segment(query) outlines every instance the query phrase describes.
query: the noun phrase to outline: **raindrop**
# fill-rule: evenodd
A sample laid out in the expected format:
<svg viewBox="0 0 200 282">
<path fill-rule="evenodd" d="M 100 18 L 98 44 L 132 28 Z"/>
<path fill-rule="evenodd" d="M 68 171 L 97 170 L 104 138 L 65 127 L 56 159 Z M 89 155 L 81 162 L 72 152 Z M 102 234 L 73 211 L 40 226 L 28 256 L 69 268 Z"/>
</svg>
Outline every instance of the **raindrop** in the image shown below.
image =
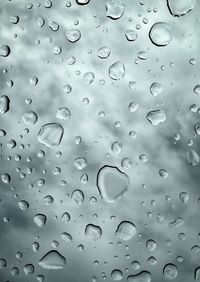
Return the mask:
<svg viewBox="0 0 200 282">
<path fill-rule="evenodd" d="M 1 97 L 0 95 L 0 113 L 5 113 L 9 111 L 10 105 L 10 100 L 6 95 L 2 95 Z"/>
<path fill-rule="evenodd" d="M 123 275 L 122 271 L 118 270 L 119 269 L 114 269 L 111 273 L 111 279 L 114 281 L 119 281 L 123 279 Z"/>
<path fill-rule="evenodd" d="M 85 233 L 86 237 L 95 241 L 100 239 L 102 235 L 102 231 L 100 227 L 92 224 L 88 224 L 85 229 Z"/>
<path fill-rule="evenodd" d="M 163 274 L 165 279 L 170 280 L 172 280 L 176 278 L 178 274 L 178 271 L 176 265 L 172 264 L 167 264 L 163 269 Z"/>
<path fill-rule="evenodd" d="M 47 219 L 45 215 L 43 214 L 38 214 L 34 216 L 34 221 L 37 226 L 41 228 L 42 227 L 45 225 Z"/>
<path fill-rule="evenodd" d="M 126 241 L 131 239 L 135 236 L 137 231 L 135 225 L 133 223 L 126 221 L 122 221 L 118 226 L 116 231 L 115 232 L 116 237 L 122 240 Z"/>
<path fill-rule="evenodd" d="M 66 36 L 66 37 L 68 41 L 73 43 L 77 41 L 81 38 L 81 34 L 79 30 L 77 29 L 69 29 L 68 31 L 67 29 Z"/>
<path fill-rule="evenodd" d="M 59 119 L 63 120 L 67 120 L 71 117 L 71 113 L 69 109 L 66 107 L 61 107 L 60 109 L 59 107 L 56 113 L 56 117 Z"/>
<path fill-rule="evenodd" d="M 159 109 L 160 110 L 155 110 L 148 112 L 147 116 L 146 116 L 148 120 L 149 120 L 152 125 L 156 126 L 166 121 L 166 117 L 167 118 L 165 113 L 164 111 Z"/>
<path fill-rule="evenodd" d="M 116 80 L 120 80 L 124 77 L 125 73 L 125 67 L 123 63 L 119 61 L 117 62 L 116 62 L 110 66 L 109 71 L 109 75 L 111 79 Z"/>
<path fill-rule="evenodd" d="M 24 123 L 28 125 L 33 125 L 37 122 L 38 118 L 37 114 L 35 112 L 31 111 L 28 111 L 30 112 L 25 112 L 27 113 L 23 114 L 22 118 Z"/>
<path fill-rule="evenodd" d="M 122 2 L 121 0 L 107 0 L 106 3 L 106 13 L 107 17 L 108 17 L 115 20 L 120 18 L 123 14 L 125 10 L 125 6 Z"/>
<path fill-rule="evenodd" d="M 116 167 L 108 166 L 104 166 L 98 171 L 97 178 L 97 186 L 101 197 L 104 201 L 109 202 L 114 202 L 120 199 L 125 193 L 128 189 L 129 183 L 130 183 L 129 178 L 126 174 L 121 171 Z"/>
<path fill-rule="evenodd" d="M 179 16 L 177 17 L 183 16 L 194 8 L 196 4 L 196 0 L 167 0 L 167 2 L 170 12 L 173 16 Z"/>
<path fill-rule="evenodd" d="M 154 45 L 155 44 L 157 46 L 165 46 L 169 44 L 172 39 L 171 30 L 170 26 L 167 24 L 163 22 L 157 22 L 159 23 L 155 23 L 151 28 L 149 34 L 150 39 Z"/>
<path fill-rule="evenodd" d="M 127 282 L 151 282 L 151 273 L 146 271 L 143 271 L 135 275 L 131 275 L 127 277 Z"/>
<path fill-rule="evenodd" d="M 103 59 L 108 58 L 111 52 L 110 48 L 106 47 L 102 47 L 98 49 L 97 53 L 98 57 L 99 57 Z"/>
<path fill-rule="evenodd" d="M 199 156 L 195 150 L 188 150 L 187 153 L 187 158 L 188 164 L 193 165 L 191 166 L 196 166 L 198 165 L 200 160 Z"/>
<path fill-rule="evenodd" d="M 39 142 L 47 146 L 48 147 L 58 146 L 60 143 L 62 139 L 64 131 L 63 127 L 60 124 L 56 123 L 50 123 L 46 124 L 41 127 L 37 137 Z"/>
<path fill-rule="evenodd" d="M 59 253 L 58 251 L 52 250 L 43 256 L 41 260 L 39 262 L 40 267 L 45 268 L 43 269 L 56 270 L 61 269 L 65 267 L 66 263 L 66 258 Z"/>
<path fill-rule="evenodd" d="M 0 56 L 5 57 L 9 56 L 11 51 L 9 46 L 7 45 L 4 45 L 0 46 Z"/>
<path fill-rule="evenodd" d="M 158 83 L 159 82 L 155 82 L 151 84 L 150 89 L 151 94 L 156 97 L 157 96 L 161 94 L 163 90 L 163 88 L 162 84 Z"/>
</svg>

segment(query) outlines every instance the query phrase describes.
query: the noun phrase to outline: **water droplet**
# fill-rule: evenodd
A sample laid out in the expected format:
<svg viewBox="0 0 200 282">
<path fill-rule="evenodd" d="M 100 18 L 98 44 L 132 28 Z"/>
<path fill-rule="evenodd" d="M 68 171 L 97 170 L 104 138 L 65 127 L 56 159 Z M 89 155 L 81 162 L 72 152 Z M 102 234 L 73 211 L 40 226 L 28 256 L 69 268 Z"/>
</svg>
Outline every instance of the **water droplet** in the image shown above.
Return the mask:
<svg viewBox="0 0 200 282">
<path fill-rule="evenodd" d="M 65 232 L 64 231 L 61 235 L 61 237 L 64 241 L 69 242 L 73 241 L 72 240 L 72 237 L 69 233 Z"/>
<path fill-rule="evenodd" d="M 47 146 L 48 147 L 58 146 L 60 143 L 62 139 L 64 131 L 63 127 L 60 124 L 56 123 L 50 123 L 46 124 L 41 127 L 37 137 L 39 142 Z"/>
<path fill-rule="evenodd" d="M 50 270 L 56 270 L 64 268 L 66 264 L 66 258 L 59 253 L 58 251 L 52 250 L 43 256 L 41 260 L 40 259 L 39 264 L 42 268 Z"/>
<path fill-rule="evenodd" d="M 94 81 L 95 77 L 95 76 L 93 72 L 86 72 L 83 77 L 84 81 L 88 84 L 90 84 Z"/>
<path fill-rule="evenodd" d="M 5 268 L 7 265 L 7 263 L 5 259 L 1 258 L 0 259 L 0 269 Z"/>
<path fill-rule="evenodd" d="M 133 223 L 126 221 L 122 221 L 118 226 L 116 231 L 115 232 L 116 237 L 122 240 L 126 241 L 131 239 L 135 236 L 137 231 L 135 225 Z"/>
<path fill-rule="evenodd" d="M 108 58 L 111 52 L 110 48 L 106 47 L 102 47 L 98 49 L 97 53 L 98 57 L 99 57 L 103 59 Z"/>
<path fill-rule="evenodd" d="M 177 16 L 179 17 L 184 15 L 193 9 L 195 9 L 194 8 L 196 4 L 196 0 L 167 0 L 167 2 L 170 12 L 173 16 Z"/>
<path fill-rule="evenodd" d="M 22 200 L 18 202 L 18 205 L 20 209 L 24 211 L 29 208 L 29 205 L 27 201 Z"/>
<path fill-rule="evenodd" d="M 155 126 L 164 122 L 165 122 L 166 118 L 167 118 L 165 112 L 162 110 L 155 110 L 148 112 L 147 116 L 146 116 L 148 120 L 149 120 L 151 124 Z"/>
<path fill-rule="evenodd" d="M 88 4 L 90 1 L 91 0 L 76 0 L 77 4 L 82 5 Z"/>
<path fill-rule="evenodd" d="M 123 279 L 123 275 L 122 271 L 118 270 L 119 269 L 114 269 L 111 273 L 111 279 L 114 281 L 119 281 Z"/>
<path fill-rule="evenodd" d="M 129 178 L 126 174 L 122 172 L 116 167 L 108 166 L 104 166 L 98 171 L 97 178 L 97 186 L 101 197 L 104 201 L 109 202 L 114 202 L 120 199 L 128 189 L 129 183 L 130 183 Z"/>
<path fill-rule="evenodd" d="M 151 94 L 156 97 L 157 96 L 161 94 L 163 90 L 163 88 L 162 84 L 158 83 L 159 82 L 155 82 L 151 84 L 150 89 Z"/>
<path fill-rule="evenodd" d="M 172 280 L 176 278 L 178 274 L 178 271 L 176 265 L 172 264 L 168 264 L 164 266 L 163 272 L 164 278 L 168 280 Z"/>
<path fill-rule="evenodd" d="M 150 239 L 150 241 L 149 239 L 146 243 L 146 247 L 151 251 L 155 251 L 157 246 L 156 242 L 155 241 Z"/>
<path fill-rule="evenodd" d="M 188 193 L 184 192 L 182 192 L 179 194 L 179 198 L 183 203 L 187 203 L 189 199 L 189 197 Z"/>
<path fill-rule="evenodd" d="M 33 274 L 35 270 L 34 266 L 32 264 L 28 264 L 24 266 L 24 273 L 27 275 Z"/>
<path fill-rule="evenodd" d="M 34 221 L 37 226 L 41 228 L 42 227 L 45 225 L 47 219 L 45 215 L 43 214 L 38 214 L 34 216 Z"/>
<path fill-rule="evenodd" d="M 122 147 L 122 143 L 121 143 L 117 141 L 115 142 L 111 145 L 111 149 L 113 152 L 118 154 L 121 153 Z"/>
<path fill-rule="evenodd" d="M 124 77 L 125 73 L 125 67 L 123 63 L 119 61 L 117 62 L 116 62 L 110 66 L 109 71 L 109 75 L 111 79 L 116 80 L 120 80 Z"/>
<path fill-rule="evenodd" d="M 193 90 L 194 93 L 199 95 L 200 93 L 200 85 L 196 85 Z"/>
<path fill-rule="evenodd" d="M 198 267 L 197 269 L 196 267 L 194 274 L 194 278 L 196 281 L 200 281 L 200 267 Z"/>
<path fill-rule="evenodd" d="M 84 199 L 84 195 L 82 191 L 77 189 L 78 190 L 74 190 L 72 193 L 72 196 L 71 197 L 73 201 L 77 204 L 79 204 L 79 205 L 83 203 Z"/>
<path fill-rule="evenodd" d="M 67 29 L 66 36 L 66 37 L 68 41 L 73 43 L 77 41 L 81 38 L 81 34 L 79 30 L 77 29 L 69 29 L 68 31 Z"/>
<path fill-rule="evenodd" d="M 166 170 L 162 169 L 159 170 L 159 175 L 164 178 L 167 178 L 168 176 L 168 172 Z"/>
<path fill-rule="evenodd" d="M 5 57 L 9 56 L 11 51 L 9 46 L 7 45 L 4 45 L 0 46 L 0 56 Z"/>
<path fill-rule="evenodd" d="M 151 282 L 151 273 L 146 271 L 143 271 L 135 275 L 131 275 L 127 277 L 127 282 Z"/>
<path fill-rule="evenodd" d="M 188 150 L 187 153 L 187 160 L 189 164 L 193 166 L 197 166 L 198 165 L 200 160 L 199 156 L 195 150 Z"/>
<path fill-rule="evenodd" d="M 195 124 L 194 128 L 197 135 L 200 135 L 200 122 L 199 122 Z"/>
<path fill-rule="evenodd" d="M 38 118 L 37 114 L 35 112 L 31 111 L 24 113 L 22 117 L 24 123 L 28 125 L 33 125 L 37 122 Z"/>
<path fill-rule="evenodd" d="M 79 170 L 83 170 L 87 165 L 87 160 L 84 158 L 81 157 L 74 160 L 74 166 Z"/>
<path fill-rule="evenodd" d="M 150 30 L 149 35 L 151 42 L 157 46 L 165 46 L 169 44 L 172 39 L 171 30 L 171 29 L 169 25 L 163 22 L 157 22 L 159 23 L 155 23 Z"/>
<path fill-rule="evenodd" d="M 100 239 L 102 235 L 102 231 L 100 227 L 92 224 L 88 224 L 85 229 L 85 233 L 86 237 L 95 241 Z"/>
<path fill-rule="evenodd" d="M 11 179 L 10 175 L 6 173 L 5 173 L 1 175 L 1 179 L 3 183 L 7 184 L 10 183 Z"/>
<path fill-rule="evenodd" d="M 107 0 L 106 3 L 106 13 L 107 17 L 108 17 L 115 20 L 120 18 L 123 14 L 125 10 L 125 6 L 122 2 L 121 0 Z"/>
<path fill-rule="evenodd" d="M 63 120 L 67 120 L 71 117 L 71 113 L 69 109 L 66 107 L 61 107 L 60 109 L 59 107 L 56 113 L 56 117 L 59 119 Z"/>
<path fill-rule="evenodd" d="M 125 34 L 126 37 L 128 41 L 135 41 L 137 38 L 137 32 L 133 30 L 127 30 Z"/>
<path fill-rule="evenodd" d="M 6 95 L 2 95 L 0 98 L 0 113 L 5 113 L 9 111 L 10 105 L 10 100 Z"/>
</svg>

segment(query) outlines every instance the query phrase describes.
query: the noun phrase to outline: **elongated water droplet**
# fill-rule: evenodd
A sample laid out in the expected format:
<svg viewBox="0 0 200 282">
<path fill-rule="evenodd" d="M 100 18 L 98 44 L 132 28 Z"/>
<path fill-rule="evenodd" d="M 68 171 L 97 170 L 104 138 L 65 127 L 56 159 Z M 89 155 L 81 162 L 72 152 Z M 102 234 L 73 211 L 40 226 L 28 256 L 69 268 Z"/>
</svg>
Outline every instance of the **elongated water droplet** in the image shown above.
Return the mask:
<svg viewBox="0 0 200 282">
<path fill-rule="evenodd" d="M 127 277 L 127 282 L 151 282 L 151 273 L 146 271 L 143 271 L 135 275 L 131 275 Z"/>
<path fill-rule="evenodd" d="M 52 250 L 43 256 L 41 260 L 40 259 L 39 264 L 42 268 L 50 270 L 56 270 L 64 268 L 66 264 L 66 258 L 59 253 L 58 251 Z"/>
<path fill-rule="evenodd" d="M 9 111 L 10 105 L 10 99 L 5 95 L 4 95 L 0 97 L 0 113 L 5 113 Z"/>
</svg>

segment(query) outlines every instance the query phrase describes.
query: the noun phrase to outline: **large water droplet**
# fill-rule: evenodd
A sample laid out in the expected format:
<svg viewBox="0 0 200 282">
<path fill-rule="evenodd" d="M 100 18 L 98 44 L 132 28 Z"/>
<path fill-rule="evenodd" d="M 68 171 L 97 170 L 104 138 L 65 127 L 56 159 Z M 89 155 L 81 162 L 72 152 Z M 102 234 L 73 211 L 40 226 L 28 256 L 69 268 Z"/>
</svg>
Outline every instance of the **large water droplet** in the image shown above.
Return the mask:
<svg viewBox="0 0 200 282">
<path fill-rule="evenodd" d="M 103 166 L 99 171 L 97 175 L 97 186 L 101 197 L 104 201 L 109 202 L 114 202 L 122 197 L 125 192 L 127 191 L 129 183 L 130 183 L 129 178 L 126 174 L 122 172 L 116 167 L 108 166 Z"/>
<path fill-rule="evenodd" d="M 39 264 L 42 268 L 52 270 L 56 270 L 64 268 L 66 264 L 66 258 L 59 253 L 58 251 L 52 250 L 43 256 L 41 260 L 40 259 Z"/>
<path fill-rule="evenodd" d="M 149 35 L 150 38 L 152 42 L 153 43 L 158 46 L 165 46 L 169 44 L 172 39 L 171 30 L 170 26 L 167 24 L 163 22 L 157 22 L 159 23 L 155 23 L 150 30 Z"/>
<path fill-rule="evenodd" d="M 118 226 L 116 231 L 115 232 L 116 237 L 122 240 L 126 241 L 131 239 L 135 236 L 137 231 L 135 225 L 133 223 L 126 221 L 122 221 L 124 222 L 121 222 Z"/>
<path fill-rule="evenodd" d="M 58 146 L 60 143 L 62 139 L 64 131 L 63 127 L 60 124 L 56 123 L 50 123 L 46 124 L 41 127 L 37 137 L 39 142 L 47 146 L 48 147 Z"/>
</svg>

